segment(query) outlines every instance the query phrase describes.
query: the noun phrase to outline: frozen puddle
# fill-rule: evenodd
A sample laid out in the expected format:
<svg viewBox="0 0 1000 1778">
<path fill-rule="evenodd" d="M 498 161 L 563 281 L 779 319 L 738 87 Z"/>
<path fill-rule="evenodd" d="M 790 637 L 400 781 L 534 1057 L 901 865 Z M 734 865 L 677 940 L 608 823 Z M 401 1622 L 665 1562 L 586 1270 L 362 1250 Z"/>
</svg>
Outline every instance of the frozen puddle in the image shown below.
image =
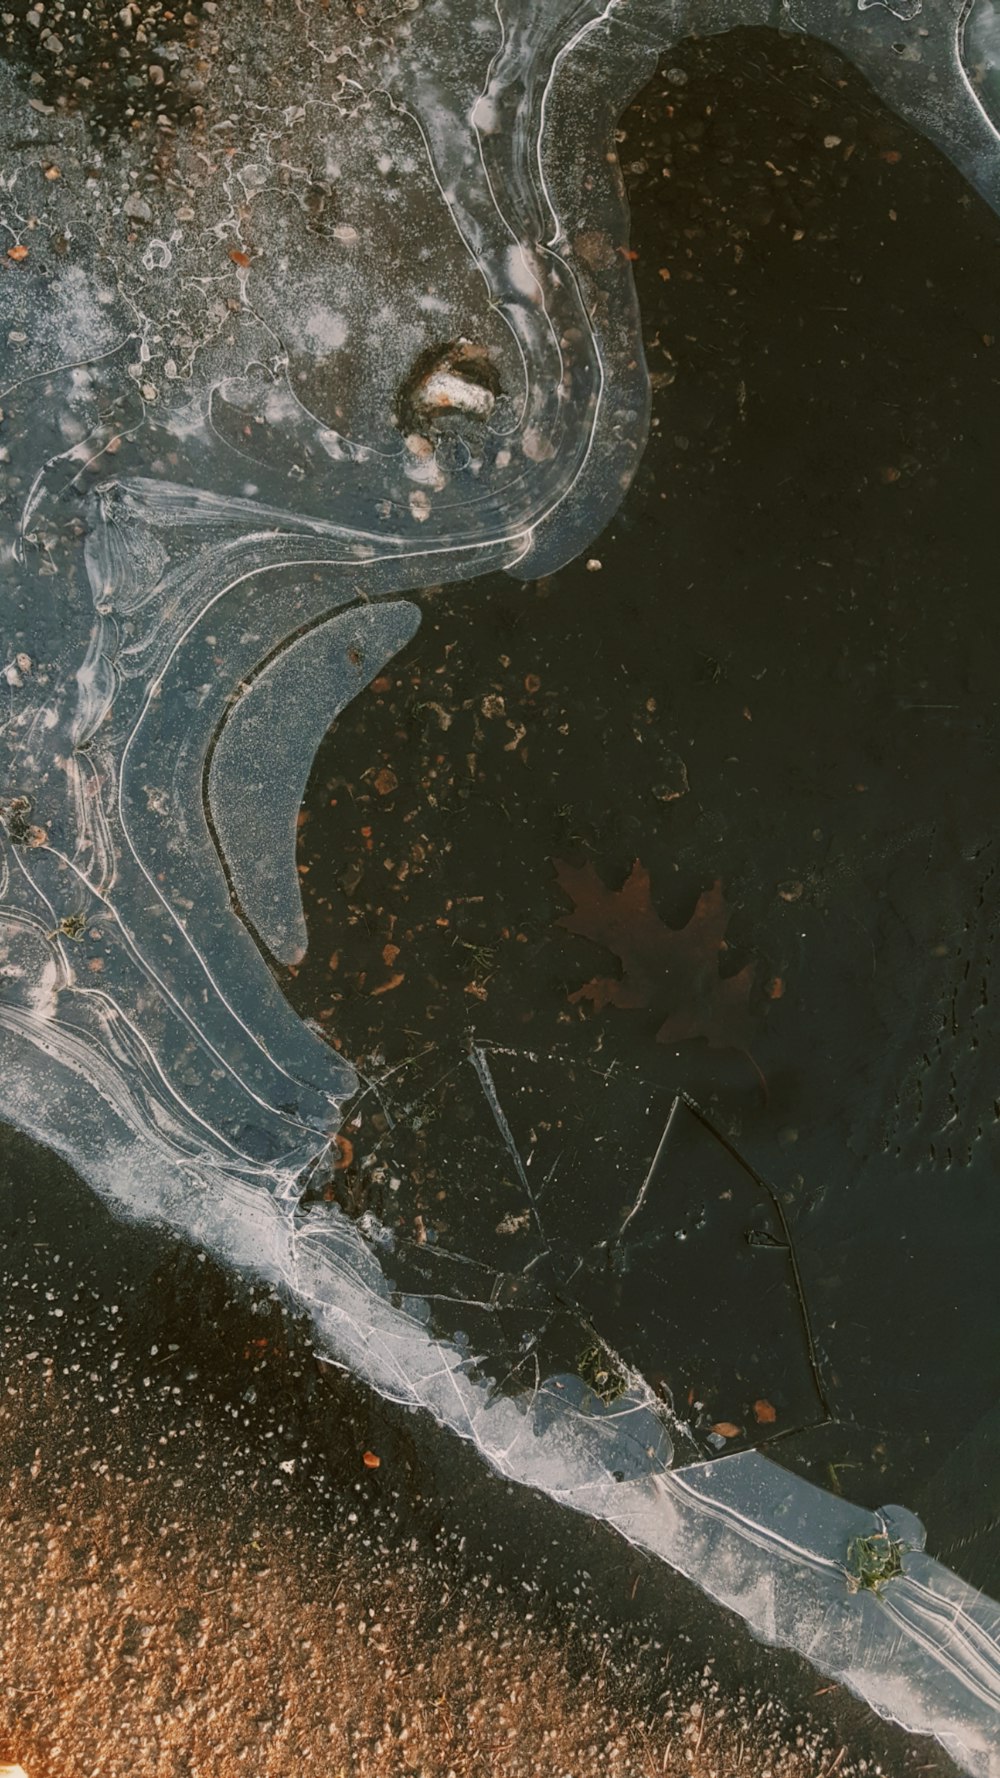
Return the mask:
<svg viewBox="0 0 1000 1778">
<path fill-rule="evenodd" d="M 495 1471 L 599 1519 L 692 1578 L 767 1641 L 796 1649 L 906 1728 L 935 1736 L 970 1774 L 1000 1774 L 1000 1612 L 924 1552 L 921 1526 L 900 1507 L 865 1513 L 781 1469 L 749 1444 L 767 1438 L 767 1401 L 748 1434 L 739 1349 L 747 1326 L 781 1383 L 795 1425 L 826 1413 L 794 1256 L 776 1201 L 689 1106 L 674 1108 L 655 1167 L 616 1224 L 581 1230 L 571 1194 L 528 1175 L 502 1061 L 481 1046 L 452 1062 L 498 1172 L 520 1197 L 501 1267 L 487 1237 L 498 1228 L 488 1179 L 470 1182 L 462 1251 L 399 1243 L 373 1219 L 355 1224 L 311 1190 L 360 1083 L 350 1063 L 294 1016 L 255 942 L 288 963 L 306 939 L 294 860 L 295 820 L 312 758 L 328 722 L 414 634 L 419 609 L 400 594 L 499 568 L 540 576 L 582 551 L 621 501 L 644 445 L 648 406 L 619 173 L 607 148 L 616 117 L 665 49 L 691 32 L 776 22 L 772 4 L 453 0 L 379 21 L 318 14 L 302 59 L 280 28 L 237 6 L 160 46 L 137 84 L 79 74 L 98 53 L 85 17 L 68 46 L 50 32 L 41 74 L 29 26 L 13 20 L 0 79 L 0 511 L 4 605 L 0 887 L 0 1111 L 64 1155 L 124 1214 L 161 1222 L 235 1266 L 278 1283 L 312 1315 L 328 1357 L 475 1444 Z M 831 42 L 1000 209 L 1000 144 L 994 124 L 1000 39 L 992 6 L 936 0 L 803 0 L 780 18 Z M 679 1176 L 674 1145 L 691 1142 L 698 1166 L 736 1170 L 710 1232 L 732 1287 L 715 1329 L 668 1301 L 661 1323 L 629 1315 L 628 1290 L 608 1285 L 660 1265 L 657 1194 Z M 702 1424 L 653 1382 L 657 1353 L 708 1338 L 733 1399 L 732 1418 Z"/>
</svg>

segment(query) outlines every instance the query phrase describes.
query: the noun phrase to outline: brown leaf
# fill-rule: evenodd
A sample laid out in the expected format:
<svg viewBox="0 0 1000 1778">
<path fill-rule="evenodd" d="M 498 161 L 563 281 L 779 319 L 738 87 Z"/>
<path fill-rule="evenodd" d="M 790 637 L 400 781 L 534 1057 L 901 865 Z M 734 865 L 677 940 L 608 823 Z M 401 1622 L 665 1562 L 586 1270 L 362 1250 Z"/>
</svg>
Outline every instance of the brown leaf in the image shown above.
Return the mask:
<svg viewBox="0 0 1000 1778">
<path fill-rule="evenodd" d="M 235 265 L 241 268 L 246 268 L 250 266 L 251 262 L 251 258 L 245 251 L 233 248 L 229 250 L 229 258 Z"/>
<path fill-rule="evenodd" d="M 365 1467 L 373 1470 L 380 1467 L 381 1460 L 379 1456 L 370 1450 L 365 1450 L 362 1455 L 362 1460 Z"/>
<path fill-rule="evenodd" d="M 758 1424 L 773 1424 L 777 1418 L 777 1412 L 774 1406 L 763 1397 L 754 1402 L 754 1413 Z"/>
<path fill-rule="evenodd" d="M 398 788 L 398 780 L 396 775 L 389 767 L 383 767 L 374 778 L 374 787 L 378 795 L 387 796 Z"/>
<path fill-rule="evenodd" d="M 748 1001 L 754 974 L 753 963 L 731 976 L 720 975 L 719 963 L 731 914 L 718 881 L 700 896 L 688 924 L 679 930 L 666 926 L 653 904 L 649 874 L 637 859 L 620 891 L 607 889 L 590 862 L 580 868 L 555 860 L 559 885 L 575 904 L 572 912 L 561 917 L 557 924 L 610 950 L 622 964 L 620 977 L 596 977 L 569 996 L 573 1003 L 588 999 L 598 1010 L 610 1005 L 625 1010 L 650 1009 L 667 1014 L 657 1033 L 657 1040 L 668 1045 L 702 1037 L 712 1049 L 734 1049 L 748 1054 L 754 1028 Z"/>
<path fill-rule="evenodd" d="M 735 1438 L 741 1436 L 743 1429 L 733 1423 L 725 1421 L 721 1421 L 714 1424 L 711 1428 L 712 1432 L 727 1439 Z"/>
<path fill-rule="evenodd" d="M 405 973 L 396 971 L 388 979 L 371 990 L 371 997 L 378 997 L 394 990 L 400 986 L 405 979 Z"/>
</svg>

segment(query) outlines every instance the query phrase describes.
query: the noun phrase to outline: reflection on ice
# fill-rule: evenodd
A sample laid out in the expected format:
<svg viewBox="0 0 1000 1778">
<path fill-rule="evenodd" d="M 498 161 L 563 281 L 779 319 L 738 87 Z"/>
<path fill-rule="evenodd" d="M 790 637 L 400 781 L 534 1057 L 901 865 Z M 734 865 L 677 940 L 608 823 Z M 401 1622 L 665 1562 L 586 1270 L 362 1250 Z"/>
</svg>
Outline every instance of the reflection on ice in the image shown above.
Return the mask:
<svg viewBox="0 0 1000 1778">
<path fill-rule="evenodd" d="M 690 31 L 775 22 L 771 0 L 444 0 L 370 21 L 347 11 L 233 15 L 161 46 L 153 126 L 131 131 L 134 86 L 33 67 L 34 48 L 20 15 L 6 28 L 11 67 L 0 72 L 0 481 L 4 590 L 0 890 L 0 1110 L 69 1157 L 108 1199 L 283 1285 L 313 1316 L 331 1357 L 475 1443 L 497 1471 L 602 1519 L 694 1578 L 768 1639 L 795 1647 L 905 1725 L 937 1734 L 971 1773 L 997 1773 L 998 1610 L 922 1553 L 920 1526 L 895 1508 L 876 1518 L 795 1479 L 745 1444 L 825 1413 L 793 1251 L 768 1190 L 682 1105 L 627 1215 L 597 1228 L 581 1171 L 555 1155 L 550 1170 L 530 1175 L 499 1059 L 480 1046 L 455 1058 L 446 1089 L 466 1094 L 485 1170 L 464 1182 L 461 1247 L 390 1237 L 377 1208 L 329 1201 L 331 1136 L 375 1095 L 394 1131 L 390 1082 L 368 1082 L 287 1007 L 249 929 L 281 961 L 300 956 L 305 939 L 294 869 L 294 824 L 313 753 L 328 722 L 414 632 L 418 612 L 400 593 L 502 566 L 541 574 L 581 550 L 621 500 L 644 442 L 647 407 L 619 176 L 607 146 L 616 116 L 661 51 Z M 783 21 L 831 40 L 1000 207 L 994 8 L 951 1 L 784 0 Z M 852 1586 L 848 1549 L 885 1529 L 902 1547 L 902 1572 L 878 1588 Z M 700 1242 L 726 1267 L 730 1316 L 713 1325 L 698 1287 Z M 688 1399 L 686 1363 L 716 1391 Z M 95 53 L 82 20 L 75 68 Z M 640 1293 L 663 1282 L 657 1315 Z"/>
</svg>

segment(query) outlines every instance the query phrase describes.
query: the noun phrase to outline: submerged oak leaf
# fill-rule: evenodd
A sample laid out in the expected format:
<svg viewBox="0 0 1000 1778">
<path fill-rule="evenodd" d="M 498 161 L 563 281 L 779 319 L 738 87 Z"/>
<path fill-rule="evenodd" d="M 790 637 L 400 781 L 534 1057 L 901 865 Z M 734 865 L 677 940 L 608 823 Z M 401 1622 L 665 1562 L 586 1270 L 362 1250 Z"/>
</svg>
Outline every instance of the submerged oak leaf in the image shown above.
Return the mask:
<svg viewBox="0 0 1000 1778">
<path fill-rule="evenodd" d="M 569 996 L 572 1003 L 589 1000 L 597 1011 L 609 1005 L 625 1010 L 649 1009 L 666 1015 L 657 1032 L 657 1041 L 670 1045 L 701 1037 L 713 1050 L 733 1049 L 750 1056 L 753 1022 L 748 1001 L 756 967 L 752 963 L 730 976 L 720 974 L 720 959 L 726 949 L 725 933 L 732 913 L 718 880 L 700 896 L 687 924 L 678 930 L 667 925 L 653 904 L 649 873 L 637 859 L 621 889 L 609 889 L 589 861 L 580 868 L 556 859 L 555 866 L 559 885 L 575 906 L 556 922 L 563 928 L 607 949 L 620 961 L 621 975 L 595 977 Z"/>
</svg>

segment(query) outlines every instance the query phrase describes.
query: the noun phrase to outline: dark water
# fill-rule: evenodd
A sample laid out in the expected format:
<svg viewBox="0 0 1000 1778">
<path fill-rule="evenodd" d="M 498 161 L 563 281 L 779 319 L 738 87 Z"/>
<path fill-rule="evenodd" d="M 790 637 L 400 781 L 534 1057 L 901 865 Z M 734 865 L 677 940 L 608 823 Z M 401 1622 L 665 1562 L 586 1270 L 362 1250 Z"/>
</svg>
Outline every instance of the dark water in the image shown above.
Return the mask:
<svg viewBox="0 0 1000 1778">
<path fill-rule="evenodd" d="M 301 853 L 311 953 L 288 992 L 359 1054 L 404 1063 L 393 1129 L 363 1121 L 353 1146 L 378 1158 L 340 1176 L 341 1200 L 408 1226 L 415 1215 L 447 1245 L 489 1241 L 510 1189 L 484 1162 L 487 1124 L 470 1071 L 454 1066 L 468 1037 L 500 1048 L 496 1083 L 539 1176 L 558 1168 L 547 1202 L 568 1243 L 582 1225 L 613 1237 L 651 1165 L 675 1092 L 689 1096 L 773 1193 L 792 1232 L 816 1356 L 815 1373 L 784 1260 L 725 1225 L 696 1227 L 720 1158 L 712 1139 L 662 1172 L 657 1211 L 666 1240 L 631 1263 L 615 1310 L 599 1275 L 583 1294 L 596 1323 L 685 1402 L 694 1389 L 708 1423 L 742 1424 L 749 1439 L 781 1432 L 771 1454 L 865 1504 L 900 1499 L 927 1513 L 930 1548 L 988 1591 L 1000 1586 L 996 1424 L 1000 1361 L 996 1308 L 1000 1091 L 993 997 L 1000 646 L 995 619 L 996 490 L 1000 456 L 1000 225 L 939 155 L 881 111 L 859 77 L 816 47 L 746 32 L 685 49 L 624 119 L 620 151 L 632 199 L 632 243 L 654 390 L 653 433 L 637 483 L 608 534 L 554 580 L 520 587 L 503 578 L 430 594 L 423 630 L 331 732 L 308 792 Z M 557 883 L 556 859 L 586 865 L 613 891 L 640 859 L 661 924 L 680 930 L 717 880 L 730 913 L 722 951 L 659 950 L 630 1010 L 572 999 L 583 983 L 624 974 L 621 958 L 560 926 L 573 904 Z M 750 986 L 726 997 L 718 980 L 750 969 Z M 774 1423 L 746 1423 L 758 1398 L 778 1409 Z M 492 1243 L 510 1265 L 523 1229 Z M 405 1179 L 395 1197 L 378 1172 L 382 1163 Z M 685 1024 L 709 1036 L 659 1042 Z"/>
<path fill-rule="evenodd" d="M 984 1590 L 1000 1590 L 1000 1358 L 995 1301 L 1000 1074 L 993 1026 L 999 646 L 994 615 L 996 485 L 1000 459 L 1000 225 L 938 154 L 886 115 L 852 71 L 815 46 L 742 32 L 679 52 L 624 120 L 620 151 L 633 205 L 632 243 L 592 243 L 592 252 L 634 252 L 654 394 L 654 429 L 635 487 L 590 558 L 526 587 L 502 577 L 426 594 L 418 637 L 332 729 L 311 778 L 299 850 L 311 953 L 286 988 L 298 1010 L 329 1027 L 372 1076 L 405 1064 L 380 1094 L 363 1096 L 330 1190 L 353 1214 L 371 1210 L 410 1238 L 414 1280 L 435 1245 L 476 1251 L 515 1273 L 532 1259 L 515 1180 L 467 1053 L 479 1044 L 508 1116 L 512 1145 L 546 1184 L 560 1290 L 687 1415 L 693 1455 L 765 1440 L 772 1456 L 864 1505 L 899 1499 L 925 1516 L 930 1549 Z M 395 1479 L 395 1536 L 462 1536 L 558 1603 L 580 1583 L 599 1618 L 685 1639 L 694 1665 L 710 1647 L 731 1672 L 803 1700 L 816 1688 L 801 1662 L 758 1649 L 700 1598 L 601 1530 L 495 1483 L 468 1451 L 303 1361 L 274 1366 L 260 1385 L 251 1442 L 280 1403 L 290 1451 L 307 1426 L 326 1505 L 354 1486 L 357 1445 L 378 1444 Z M 70 1253 L 87 1290 L 66 1288 L 66 1310 L 85 1324 L 111 1292 L 129 1291 L 125 1339 L 177 1347 L 170 1367 L 198 1369 L 224 1397 L 251 1328 L 246 1296 L 174 1244 L 116 1229 L 67 1173 L 11 1136 L 4 1147 L 0 1211 L 11 1320 L 37 1295 L 54 1249 Z M 912 1749 L 840 1694 L 815 1705 L 858 1752 L 945 1773 L 947 1759 Z M 646 911 L 617 927 L 598 890 L 619 891 L 638 860 L 650 876 Z M 592 870 L 580 931 L 557 867 Z M 693 1104 L 661 1140 L 677 1093 Z"/>
</svg>

